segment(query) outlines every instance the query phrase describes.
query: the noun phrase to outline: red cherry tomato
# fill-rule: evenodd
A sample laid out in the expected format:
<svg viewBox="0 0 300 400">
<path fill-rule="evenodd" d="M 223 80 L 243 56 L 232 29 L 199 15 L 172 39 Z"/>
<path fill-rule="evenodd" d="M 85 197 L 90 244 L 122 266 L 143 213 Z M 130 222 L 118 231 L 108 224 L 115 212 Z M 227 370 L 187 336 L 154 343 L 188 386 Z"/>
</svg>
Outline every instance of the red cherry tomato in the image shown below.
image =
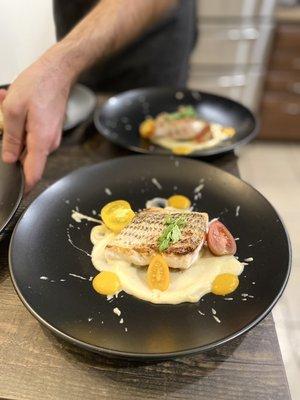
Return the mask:
<svg viewBox="0 0 300 400">
<path fill-rule="evenodd" d="M 213 254 L 218 256 L 225 255 L 234 255 L 237 249 L 235 240 L 229 231 L 220 221 L 215 221 L 210 224 L 209 229 L 207 236 L 207 240 L 208 246 L 210 250 Z"/>
<path fill-rule="evenodd" d="M 203 142 L 211 139 L 212 138 L 212 134 L 210 129 L 210 125 L 208 124 L 206 125 L 205 125 L 203 129 L 196 135 L 195 140 L 198 142 Z"/>
</svg>

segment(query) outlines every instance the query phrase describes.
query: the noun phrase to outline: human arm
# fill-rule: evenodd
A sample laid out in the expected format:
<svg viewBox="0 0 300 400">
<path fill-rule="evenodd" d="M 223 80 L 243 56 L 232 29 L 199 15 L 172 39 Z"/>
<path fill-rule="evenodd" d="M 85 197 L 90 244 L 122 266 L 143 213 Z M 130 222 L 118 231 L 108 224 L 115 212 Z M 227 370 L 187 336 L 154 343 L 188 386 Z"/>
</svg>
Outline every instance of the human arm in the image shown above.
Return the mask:
<svg viewBox="0 0 300 400">
<path fill-rule="evenodd" d="M 176 6 L 177 0 L 101 0 L 82 21 L 77 24 L 67 36 L 48 50 L 33 64 L 18 76 L 7 92 L 1 90 L 0 97 L 4 119 L 4 133 L 2 155 L 4 162 L 14 162 L 19 159 L 24 148 L 26 149 L 23 161 L 27 190 L 31 188 L 40 178 L 44 169 L 48 154 L 59 146 L 67 101 L 71 86 L 82 72 L 96 61 L 105 59 L 136 39 L 145 31 L 167 14 L 171 8 Z"/>
</svg>

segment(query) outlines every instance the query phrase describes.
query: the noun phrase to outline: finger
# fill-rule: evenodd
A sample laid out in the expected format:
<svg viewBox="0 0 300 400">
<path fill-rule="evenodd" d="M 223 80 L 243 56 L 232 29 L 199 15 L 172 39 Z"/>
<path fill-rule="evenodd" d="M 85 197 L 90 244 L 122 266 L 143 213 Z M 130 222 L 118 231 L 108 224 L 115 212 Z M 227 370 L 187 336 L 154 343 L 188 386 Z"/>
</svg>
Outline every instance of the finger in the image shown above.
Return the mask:
<svg viewBox="0 0 300 400">
<path fill-rule="evenodd" d="M 26 157 L 27 155 L 27 150 L 25 146 L 20 156 L 19 160 L 23 166 Z"/>
<path fill-rule="evenodd" d="M 46 164 L 48 153 L 39 149 L 32 149 L 31 151 L 29 150 L 25 153 L 23 161 L 23 169 L 25 177 L 25 193 L 28 193 L 33 187 L 41 178 Z"/>
<path fill-rule="evenodd" d="M 43 109 L 36 108 L 27 118 L 26 127 L 26 146 L 27 154 L 25 157 L 23 164 L 26 186 L 27 191 L 31 189 L 41 178 L 46 164 L 47 156 L 55 149 L 59 146 L 60 142 L 61 134 L 62 118 L 60 118 L 60 113 L 47 112 Z M 62 117 L 65 114 L 61 113 Z"/>
<path fill-rule="evenodd" d="M 53 141 L 53 136 L 51 126 L 48 125 L 44 126 L 39 119 L 33 118 L 29 121 L 31 122 L 32 130 L 27 130 L 26 143 L 26 152 L 24 158 L 23 165 L 23 169 L 25 177 L 25 191 L 27 192 L 31 190 L 32 188 L 41 178 L 46 164 L 47 158 L 51 150 L 51 146 Z"/>
<path fill-rule="evenodd" d="M 59 145 L 60 147 L 61 139 L 61 134 L 56 134 L 53 141 L 51 146 L 50 151 L 53 152 L 58 149 Z"/>
<path fill-rule="evenodd" d="M 11 104 L 7 101 L 9 93 L 2 104 L 2 107 L 4 131 L 2 151 L 2 158 L 4 162 L 11 163 L 15 162 L 19 157 L 23 147 L 23 139 L 25 131 L 25 126 L 26 114 L 25 107 L 20 106 L 17 104 Z"/>
</svg>

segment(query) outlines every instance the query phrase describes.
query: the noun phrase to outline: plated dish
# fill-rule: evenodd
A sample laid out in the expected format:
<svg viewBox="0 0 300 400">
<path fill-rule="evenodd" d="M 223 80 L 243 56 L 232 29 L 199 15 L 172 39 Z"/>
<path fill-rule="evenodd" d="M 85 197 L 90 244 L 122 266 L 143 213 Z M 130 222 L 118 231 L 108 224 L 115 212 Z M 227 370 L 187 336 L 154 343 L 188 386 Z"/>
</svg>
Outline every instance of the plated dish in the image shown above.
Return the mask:
<svg viewBox="0 0 300 400">
<path fill-rule="evenodd" d="M 216 123 L 211 123 L 198 117 L 196 108 L 190 105 L 186 106 L 181 105 L 175 112 L 168 113 L 163 112 L 154 117 L 148 117 L 140 124 L 139 131 L 141 137 L 148 140 L 153 143 L 170 150 L 177 155 L 189 155 L 196 151 L 212 147 L 235 136 L 237 131 L 232 127 L 225 127 Z"/>
<path fill-rule="evenodd" d="M 103 207 L 100 214 L 102 223 L 92 228 L 91 235 L 91 241 L 94 245 L 91 255 L 92 265 L 101 272 L 94 277 L 92 283 L 95 290 L 102 295 L 117 296 L 123 291 L 139 299 L 158 304 L 179 304 L 185 302 L 197 303 L 205 294 L 211 292 L 218 295 L 226 296 L 235 291 L 239 283 L 238 276 L 243 272 L 244 264 L 238 261 L 234 256 L 237 248 L 235 240 L 226 227 L 216 219 L 209 221 L 208 214 L 195 211 L 190 207 L 191 203 L 187 197 L 180 195 L 174 195 L 167 199 L 154 199 L 147 202 L 149 207 L 135 213 L 127 201 L 121 200 L 110 202 Z M 154 202 L 155 207 L 151 206 Z"/>
<path fill-rule="evenodd" d="M 103 106 L 96 109 L 94 117 L 95 124 L 99 132 L 112 142 L 121 146 L 137 152 L 168 155 L 172 154 L 181 155 L 187 155 L 191 157 L 204 157 L 224 153 L 250 141 L 256 135 L 258 124 L 252 112 L 241 104 L 227 98 L 211 94 L 187 89 L 181 90 L 170 88 L 147 88 L 133 90 L 111 97 Z"/>
<path fill-rule="evenodd" d="M 26 307 L 39 321 L 60 337 L 89 350 L 118 357 L 146 359 L 168 358 L 209 349 L 231 340 L 250 329 L 267 315 L 280 296 L 286 284 L 290 269 L 290 246 L 286 232 L 276 212 L 264 197 L 244 182 L 210 165 L 186 159 L 151 156 L 130 156 L 83 168 L 63 178 L 38 197 L 25 212 L 15 229 L 10 246 L 10 267 L 12 279 L 18 294 Z M 232 234 L 230 255 L 204 254 L 214 251 L 209 239 L 210 227 L 222 223 Z M 230 291 L 215 290 L 216 278 L 229 273 L 231 281 Z M 146 227 L 154 227 L 152 235 L 142 226 L 146 220 Z M 103 271 L 110 276 L 97 282 Z M 164 274 L 169 270 L 169 284 Z M 182 288 L 176 292 L 176 281 Z M 188 250 L 179 256 L 180 249 Z M 196 228 L 188 232 L 193 223 Z"/>
</svg>

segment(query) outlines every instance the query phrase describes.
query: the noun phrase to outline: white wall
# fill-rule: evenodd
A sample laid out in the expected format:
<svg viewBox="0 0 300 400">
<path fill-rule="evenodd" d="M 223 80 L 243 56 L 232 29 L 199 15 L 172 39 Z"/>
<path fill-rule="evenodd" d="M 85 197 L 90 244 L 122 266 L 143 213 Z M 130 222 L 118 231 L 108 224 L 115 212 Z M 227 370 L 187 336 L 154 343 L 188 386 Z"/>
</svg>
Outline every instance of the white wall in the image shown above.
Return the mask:
<svg viewBox="0 0 300 400">
<path fill-rule="evenodd" d="M 52 0 L 0 0 L 0 84 L 10 83 L 21 71 L 29 65 L 52 44 L 55 42 L 55 37 L 52 10 Z"/>
</svg>

